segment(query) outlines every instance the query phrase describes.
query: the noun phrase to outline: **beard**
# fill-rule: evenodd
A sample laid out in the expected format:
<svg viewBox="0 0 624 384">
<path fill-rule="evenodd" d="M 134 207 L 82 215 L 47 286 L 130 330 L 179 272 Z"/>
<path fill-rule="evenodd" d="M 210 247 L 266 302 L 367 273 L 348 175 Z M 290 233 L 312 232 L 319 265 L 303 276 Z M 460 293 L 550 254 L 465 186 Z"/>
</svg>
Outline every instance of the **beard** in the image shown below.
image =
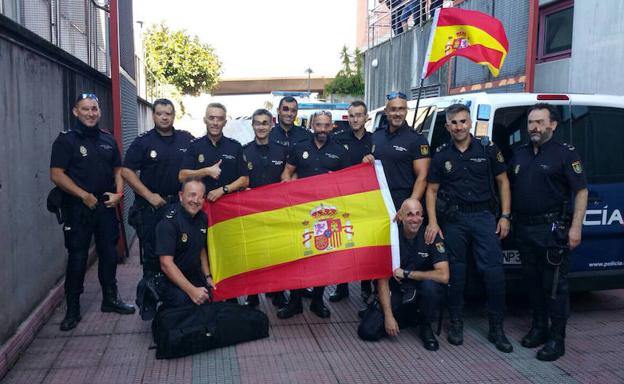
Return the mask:
<svg viewBox="0 0 624 384">
<path fill-rule="evenodd" d="M 327 134 L 323 132 L 318 132 L 320 133 L 314 133 L 315 140 L 321 143 L 325 143 L 327 140 L 328 135 Z"/>
</svg>

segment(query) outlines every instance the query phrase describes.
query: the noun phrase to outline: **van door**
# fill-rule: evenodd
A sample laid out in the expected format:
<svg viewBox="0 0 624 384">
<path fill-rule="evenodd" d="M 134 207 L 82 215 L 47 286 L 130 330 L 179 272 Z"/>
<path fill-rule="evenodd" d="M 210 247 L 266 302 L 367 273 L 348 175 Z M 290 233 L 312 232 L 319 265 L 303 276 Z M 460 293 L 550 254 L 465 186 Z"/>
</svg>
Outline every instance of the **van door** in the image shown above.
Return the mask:
<svg viewBox="0 0 624 384">
<path fill-rule="evenodd" d="M 580 155 L 588 178 L 589 188 L 588 205 L 583 225 L 582 241 L 575 253 L 572 269 L 576 271 L 590 271 L 624 269 L 624 158 L 622 154 L 622 145 L 624 145 L 624 130 L 622 126 L 624 119 L 624 109 L 607 107 L 574 105 L 571 109 L 571 141 Z"/>
</svg>

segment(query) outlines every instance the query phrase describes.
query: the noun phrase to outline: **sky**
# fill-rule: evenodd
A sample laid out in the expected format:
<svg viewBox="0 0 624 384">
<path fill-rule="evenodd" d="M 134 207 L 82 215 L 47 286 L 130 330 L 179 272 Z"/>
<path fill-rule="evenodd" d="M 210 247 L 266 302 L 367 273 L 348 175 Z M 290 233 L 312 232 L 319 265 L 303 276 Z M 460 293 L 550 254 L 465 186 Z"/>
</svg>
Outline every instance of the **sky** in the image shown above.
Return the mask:
<svg viewBox="0 0 624 384">
<path fill-rule="evenodd" d="M 186 29 L 190 35 L 198 35 L 201 41 L 213 46 L 222 63 L 222 78 L 301 76 L 306 76 L 305 70 L 310 67 L 315 75 L 333 77 L 340 68 L 339 54 L 342 46 L 347 45 L 352 51 L 355 47 L 356 31 L 356 0 L 177 0 L 173 1 L 155 0 L 134 0 L 134 21 L 143 21 L 143 28 L 164 20 L 172 29 Z"/>
</svg>

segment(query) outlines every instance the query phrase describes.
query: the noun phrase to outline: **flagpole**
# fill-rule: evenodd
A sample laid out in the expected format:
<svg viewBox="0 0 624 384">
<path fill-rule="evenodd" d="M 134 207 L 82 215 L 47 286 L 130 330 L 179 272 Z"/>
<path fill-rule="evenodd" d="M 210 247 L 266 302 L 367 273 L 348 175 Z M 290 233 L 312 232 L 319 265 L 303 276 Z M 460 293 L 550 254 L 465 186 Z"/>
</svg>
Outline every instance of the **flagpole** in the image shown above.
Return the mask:
<svg viewBox="0 0 624 384">
<path fill-rule="evenodd" d="M 419 89 L 417 97 L 413 120 L 412 125 L 413 130 L 417 119 L 418 111 L 419 106 L 425 79 L 426 78 L 427 68 L 426 64 L 428 63 L 429 57 L 431 52 L 435 30 L 437 26 L 440 10 L 442 8 L 437 8 L 435 11 L 434 18 L 432 23 L 428 45 L 426 54 L 423 63 L 423 68 L 420 80 Z M 418 129 L 418 133 L 422 133 L 423 125 Z"/>
</svg>

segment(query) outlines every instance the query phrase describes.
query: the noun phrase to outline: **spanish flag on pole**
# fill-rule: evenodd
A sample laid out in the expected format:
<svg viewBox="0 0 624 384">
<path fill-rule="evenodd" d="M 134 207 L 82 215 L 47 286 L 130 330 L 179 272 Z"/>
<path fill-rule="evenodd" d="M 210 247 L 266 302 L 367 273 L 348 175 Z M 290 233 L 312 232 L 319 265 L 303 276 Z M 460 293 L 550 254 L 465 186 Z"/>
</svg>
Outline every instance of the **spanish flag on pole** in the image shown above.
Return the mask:
<svg viewBox="0 0 624 384">
<path fill-rule="evenodd" d="M 508 41 L 502 23 L 497 19 L 478 11 L 466 10 L 458 8 L 439 8 L 435 12 L 428 49 L 423 68 L 422 79 L 428 77 L 450 59 L 455 56 L 463 56 L 479 64 L 487 65 L 493 76 L 498 76 L 501 67 L 508 51 Z"/>
<path fill-rule="evenodd" d="M 211 271 L 216 288 L 214 294 L 217 300 L 250 294 L 331 284 L 390 276 L 400 263 L 397 226 L 391 221 L 395 213 L 381 164 L 360 164 L 337 172 L 270 185 L 222 197 L 216 203 L 204 205 L 209 218 L 208 248 Z"/>
</svg>

